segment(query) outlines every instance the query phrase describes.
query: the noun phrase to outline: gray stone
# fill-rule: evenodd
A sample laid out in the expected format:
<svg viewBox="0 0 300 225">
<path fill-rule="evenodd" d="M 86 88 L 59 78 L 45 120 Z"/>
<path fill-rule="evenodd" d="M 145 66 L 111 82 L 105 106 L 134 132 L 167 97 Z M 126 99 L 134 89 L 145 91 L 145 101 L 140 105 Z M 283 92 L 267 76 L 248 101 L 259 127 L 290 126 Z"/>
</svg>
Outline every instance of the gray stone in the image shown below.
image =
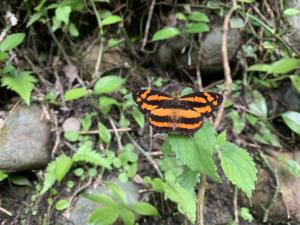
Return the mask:
<svg viewBox="0 0 300 225">
<path fill-rule="evenodd" d="M 47 145 L 50 134 L 50 126 L 47 122 L 41 121 L 42 110 L 40 106 L 36 105 L 29 106 L 31 107 L 23 106 L 19 107 L 9 115 L 2 128 L 0 128 L 0 170 L 10 173 L 20 171 L 37 169 L 45 167 L 50 160 L 50 153 Z"/>
</svg>

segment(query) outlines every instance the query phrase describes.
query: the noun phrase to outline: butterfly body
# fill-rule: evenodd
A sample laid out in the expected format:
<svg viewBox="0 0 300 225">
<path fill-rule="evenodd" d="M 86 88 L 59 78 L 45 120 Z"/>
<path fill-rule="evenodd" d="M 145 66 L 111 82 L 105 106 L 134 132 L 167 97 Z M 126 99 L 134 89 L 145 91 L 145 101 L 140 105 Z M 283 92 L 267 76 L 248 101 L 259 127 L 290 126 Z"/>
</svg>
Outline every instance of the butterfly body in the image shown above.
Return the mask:
<svg viewBox="0 0 300 225">
<path fill-rule="evenodd" d="M 181 133 L 191 135 L 195 133 L 202 125 L 204 116 L 207 117 L 211 116 L 213 112 L 222 102 L 222 96 L 216 93 L 206 92 L 198 92 L 182 96 L 178 94 L 174 94 L 171 96 L 159 91 L 149 89 L 147 90 L 138 90 L 133 93 L 133 98 L 138 105 L 141 112 L 148 116 L 148 121 L 155 131 L 159 132 L 176 133 Z"/>
</svg>

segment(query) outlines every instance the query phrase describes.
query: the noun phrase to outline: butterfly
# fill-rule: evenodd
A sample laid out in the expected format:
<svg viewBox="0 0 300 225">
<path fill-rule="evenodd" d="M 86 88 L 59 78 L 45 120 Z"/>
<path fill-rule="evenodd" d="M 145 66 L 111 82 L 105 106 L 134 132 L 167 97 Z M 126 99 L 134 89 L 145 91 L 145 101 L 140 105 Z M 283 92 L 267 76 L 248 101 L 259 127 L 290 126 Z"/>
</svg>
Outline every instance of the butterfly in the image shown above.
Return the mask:
<svg viewBox="0 0 300 225">
<path fill-rule="evenodd" d="M 210 92 L 197 92 L 181 96 L 177 93 L 173 93 L 172 96 L 156 90 L 149 89 L 145 90 L 138 90 L 132 93 L 133 98 L 142 113 L 146 115 L 149 123 L 153 128 L 155 132 L 180 133 L 188 135 L 193 135 L 202 126 L 204 117 L 210 117 L 217 108 L 223 102 L 223 96 L 219 94 Z"/>
</svg>

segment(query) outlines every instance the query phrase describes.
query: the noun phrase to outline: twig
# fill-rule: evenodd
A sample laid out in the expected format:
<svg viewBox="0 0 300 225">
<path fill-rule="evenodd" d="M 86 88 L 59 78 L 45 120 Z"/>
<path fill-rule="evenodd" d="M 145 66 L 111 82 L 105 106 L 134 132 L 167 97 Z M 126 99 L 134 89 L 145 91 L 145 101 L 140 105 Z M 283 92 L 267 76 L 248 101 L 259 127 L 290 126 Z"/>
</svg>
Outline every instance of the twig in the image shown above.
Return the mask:
<svg viewBox="0 0 300 225">
<path fill-rule="evenodd" d="M 221 120 L 224 109 L 224 104 L 230 94 L 230 87 L 232 82 L 231 73 L 228 57 L 227 46 L 227 38 L 229 23 L 231 17 L 234 11 L 236 10 L 237 6 L 236 0 L 232 0 L 232 5 L 230 9 L 226 15 L 224 19 L 223 26 L 222 40 L 222 44 L 221 49 L 222 47 L 223 64 L 225 81 L 224 86 L 223 102 L 218 111 L 214 123 L 215 130 L 218 126 Z"/>
<path fill-rule="evenodd" d="M 153 166 L 157 173 L 160 177 L 161 178 L 163 178 L 163 175 L 158 166 L 156 163 L 148 153 L 133 139 L 129 133 L 126 133 L 126 134 L 129 139 L 133 144 L 146 158 L 152 166 Z"/>
<path fill-rule="evenodd" d="M 201 45 L 200 47 L 201 39 L 201 33 L 199 33 L 198 36 L 198 44 L 199 42 L 198 50 L 197 54 L 198 56 L 196 68 L 196 74 L 198 83 L 198 87 L 200 92 L 204 90 L 203 87 L 201 73 L 200 63 L 201 61 Z"/>
<path fill-rule="evenodd" d="M 98 55 L 97 60 L 95 67 L 95 74 L 94 74 L 96 78 L 99 78 L 101 76 L 97 73 L 99 73 L 99 71 L 102 59 L 104 46 L 104 34 L 102 24 L 102 22 L 96 7 L 94 3 L 94 0 L 90 0 L 94 13 L 96 17 L 99 28 L 100 43 Z"/>
<path fill-rule="evenodd" d="M 206 176 L 204 175 L 201 176 L 200 184 L 198 189 L 197 200 L 196 221 L 196 225 L 204 225 L 204 213 L 205 197 L 205 193 L 208 185 L 206 180 Z"/>
<path fill-rule="evenodd" d="M 53 110 L 52 109 L 52 113 L 51 113 L 53 118 L 54 124 L 55 138 L 55 142 L 53 147 L 51 151 L 51 158 L 54 159 L 56 153 L 60 142 L 60 136 L 61 132 L 58 125 L 58 121 L 57 116 Z"/>
<path fill-rule="evenodd" d="M 280 192 L 280 183 L 278 175 L 278 171 L 271 166 L 268 160 L 264 154 L 260 151 L 259 150 L 259 154 L 265 164 L 269 170 L 270 170 L 274 177 L 275 181 L 275 186 L 276 184 L 275 191 L 271 200 L 267 206 L 268 207 L 264 208 L 265 214 L 264 212 L 263 221 L 264 223 L 268 221 L 269 212 L 273 204 L 275 203 Z"/>
<path fill-rule="evenodd" d="M 233 198 L 234 214 L 234 223 L 237 225 L 239 224 L 239 217 L 238 202 L 238 189 L 235 185 Z"/>
<path fill-rule="evenodd" d="M 110 123 L 112 127 L 117 140 L 118 150 L 119 151 L 121 151 L 122 147 L 121 139 L 119 135 L 116 127 L 115 124 L 114 120 L 110 117 L 108 117 Z"/>
<path fill-rule="evenodd" d="M 145 29 L 143 42 L 142 43 L 142 48 L 141 46 L 142 51 L 143 51 L 147 43 L 149 32 L 150 27 L 153 13 L 154 8 L 156 1 L 157 0 L 152 0 L 150 7 L 148 16 Z"/>
<path fill-rule="evenodd" d="M 9 216 L 13 216 L 13 214 L 9 211 L 1 207 L 0 206 L 0 211 L 8 215 Z"/>
<path fill-rule="evenodd" d="M 115 130 L 113 129 L 108 129 L 109 132 L 112 133 L 116 131 L 119 132 L 126 132 L 131 131 L 131 128 L 116 128 Z M 91 130 L 89 131 L 79 131 L 78 134 L 85 135 L 90 134 L 94 134 L 98 135 L 99 134 L 99 130 Z"/>
<path fill-rule="evenodd" d="M 224 19 L 223 25 L 222 42 L 222 53 L 223 59 L 224 75 L 225 79 L 224 86 L 224 92 L 223 96 L 224 100 L 217 113 L 216 118 L 214 122 L 214 128 L 216 129 L 218 126 L 221 120 L 224 110 L 224 103 L 228 97 L 230 93 L 230 88 L 232 81 L 231 74 L 228 57 L 227 46 L 227 36 L 229 24 L 230 19 L 237 6 L 236 0 L 232 0 L 232 5 L 230 9 L 226 15 Z M 206 180 L 206 176 L 202 175 L 201 180 L 198 190 L 197 201 L 197 208 L 196 225 L 204 225 L 204 215 L 205 193 L 207 186 Z"/>
</svg>

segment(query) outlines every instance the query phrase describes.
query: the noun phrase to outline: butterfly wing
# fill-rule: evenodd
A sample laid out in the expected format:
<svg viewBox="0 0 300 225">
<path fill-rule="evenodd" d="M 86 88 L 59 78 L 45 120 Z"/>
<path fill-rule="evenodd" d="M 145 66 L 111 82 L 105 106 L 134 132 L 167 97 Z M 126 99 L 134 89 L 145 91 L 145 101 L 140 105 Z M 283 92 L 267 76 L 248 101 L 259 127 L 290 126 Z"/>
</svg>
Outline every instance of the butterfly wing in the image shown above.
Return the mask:
<svg viewBox="0 0 300 225">
<path fill-rule="evenodd" d="M 219 94 L 211 92 L 195 92 L 197 93 L 193 93 L 186 95 L 180 97 L 180 104 L 187 105 L 192 109 L 197 112 L 200 113 L 206 117 L 210 117 L 217 108 L 222 102 L 223 100 L 223 96 Z"/>
<path fill-rule="evenodd" d="M 152 110 L 156 109 L 157 108 L 161 105 L 167 102 L 168 103 L 170 103 L 172 101 L 172 97 L 162 92 L 154 90 L 149 89 L 147 90 L 138 90 L 134 92 L 133 93 L 132 95 L 134 100 L 137 104 L 139 108 L 142 113 L 147 114 Z"/>
</svg>

